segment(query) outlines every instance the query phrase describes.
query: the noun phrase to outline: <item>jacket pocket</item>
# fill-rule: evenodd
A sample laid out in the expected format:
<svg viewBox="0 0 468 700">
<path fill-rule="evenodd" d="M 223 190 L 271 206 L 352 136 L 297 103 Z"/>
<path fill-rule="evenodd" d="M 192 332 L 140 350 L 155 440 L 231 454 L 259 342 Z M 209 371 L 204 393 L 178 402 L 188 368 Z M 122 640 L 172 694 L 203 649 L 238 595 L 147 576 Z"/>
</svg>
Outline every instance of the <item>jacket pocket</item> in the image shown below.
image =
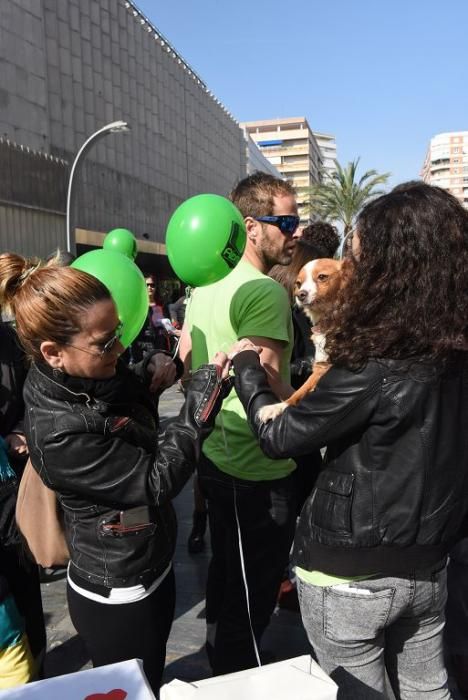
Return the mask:
<svg viewBox="0 0 468 700">
<path fill-rule="evenodd" d="M 338 533 L 351 534 L 351 509 L 355 474 L 346 474 L 331 470 L 325 470 L 319 474 L 315 487 L 311 505 L 311 522 L 312 526 Z"/>
<path fill-rule="evenodd" d="M 116 514 L 99 519 L 98 530 L 99 536 L 104 537 L 120 538 L 135 537 L 141 537 L 145 538 L 153 535 L 158 527 L 155 522 L 133 522 L 127 524 L 121 520 L 120 512 Z"/>
</svg>

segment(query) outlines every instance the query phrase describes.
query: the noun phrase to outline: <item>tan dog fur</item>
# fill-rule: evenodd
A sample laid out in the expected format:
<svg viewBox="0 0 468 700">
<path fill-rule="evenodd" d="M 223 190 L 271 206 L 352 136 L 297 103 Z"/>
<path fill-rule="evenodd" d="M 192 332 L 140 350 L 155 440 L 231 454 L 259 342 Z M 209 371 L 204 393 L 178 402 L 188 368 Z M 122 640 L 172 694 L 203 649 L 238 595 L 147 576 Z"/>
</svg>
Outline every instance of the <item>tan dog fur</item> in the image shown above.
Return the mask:
<svg viewBox="0 0 468 700">
<path fill-rule="evenodd" d="M 282 413 L 289 406 L 295 405 L 307 394 L 315 389 L 319 380 L 330 368 L 325 350 L 325 337 L 320 331 L 318 324 L 325 310 L 334 303 L 344 282 L 343 261 L 325 258 L 308 262 L 299 272 L 295 286 L 295 295 L 297 304 L 311 320 L 313 324 L 312 337 L 316 351 L 313 372 L 303 385 L 286 400 L 279 403 L 263 407 L 259 412 L 259 417 L 263 423 L 273 419 Z"/>
</svg>

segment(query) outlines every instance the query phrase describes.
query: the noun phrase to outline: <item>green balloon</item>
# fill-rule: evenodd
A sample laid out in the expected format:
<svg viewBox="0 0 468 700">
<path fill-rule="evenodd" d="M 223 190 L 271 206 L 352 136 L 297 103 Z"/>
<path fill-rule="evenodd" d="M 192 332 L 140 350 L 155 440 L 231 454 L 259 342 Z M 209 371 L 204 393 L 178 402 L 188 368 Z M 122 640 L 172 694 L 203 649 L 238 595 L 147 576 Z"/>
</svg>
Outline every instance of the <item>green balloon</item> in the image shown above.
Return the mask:
<svg viewBox="0 0 468 700">
<path fill-rule="evenodd" d="M 103 245 L 103 248 L 107 250 L 111 250 L 124 254 L 132 260 L 136 258 L 138 252 L 137 247 L 137 242 L 134 234 L 127 229 L 123 228 L 117 228 L 110 231 L 105 237 Z"/>
<path fill-rule="evenodd" d="M 241 258 L 246 244 L 246 232 L 244 220 L 238 209 L 227 199 L 221 196 L 212 194 L 202 194 L 190 198 L 181 204 L 174 212 L 168 224 L 166 235 L 166 244 L 169 261 L 176 274 L 185 284 L 196 287 L 211 284 L 221 279 L 231 272 Z"/>
<path fill-rule="evenodd" d="M 83 254 L 72 263 L 72 267 L 85 272 L 97 278 L 107 287 L 116 305 L 118 316 L 123 325 L 121 340 L 122 346 L 127 347 L 137 336 L 144 324 L 148 313 L 148 298 L 144 276 L 135 263 L 123 254 L 112 250 L 98 249 Z"/>
</svg>

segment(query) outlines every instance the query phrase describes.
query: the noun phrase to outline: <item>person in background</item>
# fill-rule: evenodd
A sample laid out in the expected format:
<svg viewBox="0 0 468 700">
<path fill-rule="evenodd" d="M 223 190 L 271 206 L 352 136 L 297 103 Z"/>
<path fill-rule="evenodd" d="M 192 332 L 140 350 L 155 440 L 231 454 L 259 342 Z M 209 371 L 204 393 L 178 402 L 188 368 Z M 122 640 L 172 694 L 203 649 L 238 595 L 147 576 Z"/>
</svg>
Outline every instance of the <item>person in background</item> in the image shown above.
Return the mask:
<svg viewBox="0 0 468 700">
<path fill-rule="evenodd" d="M 451 670 L 456 680 L 459 690 L 463 693 L 464 697 L 468 697 L 468 567 L 468 538 L 465 531 L 465 537 L 450 550 L 447 572 L 447 585 L 448 593 L 446 611 L 447 620 L 445 634 L 445 641 L 448 660 Z"/>
<path fill-rule="evenodd" d="M 25 627 L 24 619 L 19 612 L 15 599 L 11 592 L 6 576 L 0 573 L 0 691 L 27 683 L 36 679 L 37 667 L 32 655 Z"/>
<path fill-rule="evenodd" d="M 428 697 L 438 700 L 450 699 L 443 650 L 444 611 L 447 595 L 446 556 L 465 528 L 468 511 L 468 327 L 468 213 L 448 191 L 419 182 L 410 182 L 367 204 L 359 215 L 353 237 L 349 279 L 331 313 L 322 322 L 331 368 L 321 379 L 315 391 L 271 421 L 262 424 L 259 409 L 276 402 L 252 343 L 241 341 L 230 350 L 236 373 L 236 388 L 261 447 L 270 458 L 296 457 L 327 446 L 324 466 L 301 514 L 295 538 L 294 553 L 302 620 L 321 667 L 338 683 L 340 697 L 360 700 L 386 697 L 385 678 L 386 672 L 397 700 Z"/>
<path fill-rule="evenodd" d="M 18 342 L 12 323 L 0 322 L 0 376 L 1 380 L 0 401 L 0 596 L 0 689 L 5 689 L 37 679 L 42 664 L 46 643 L 45 626 L 43 614 L 38 571 L 36 566 L 27 559 L 15 522 L 15 509 L 18 484 L 28 454 L 23 429 L 24 406 L 22 396 L 22 391 L 26 373 L 26 363 Z"/>
<path fill-rule="evenodd" d="M 303 244 L 307 244 L 314 248 L 316 253 L 316 258 L 334 258 L 340 244 L 340 237 L 336 227 L 326 221 L 317 220 L 313 222 L 306 227 L 302 229 L 302 235 L 300 240 Z"/>
<path fill-rule="evenodd" d="M 144 275 L 148 294 L 148 313 L 144 326 L 136 338 L 126 351 L 124 359 L 131 364 L 136 364 L 144 359 L 149 353 L 153 353 L 156 350 L 161 350 L 170 353 L 172 347 L 170 334 L 162 322 L 165 317 L 163 303 L 159 296 L 157 289 L 157 281 L 154 273 L 151 272 Z"/>
<path fill-rule="evenodd" d="M 75 261 L 76 257 L 74 254 L 68 251 L 57 248 L 54 252 L 50 254 L 46 257 L 45 262 L 50 263 L 52 262 L 57 265 L 62 266 L 69 266 Z"/>
<path fill-rule="evenodd" d="M 181 330 L 185 319 L 185 314 L 187 299 L 185 292 L 181 296 L 180 291 L 174 295 L 175 297 L 172 303 L 168 304 L 168 308 L 170 319 L 175 329 Z"/>
<path fill-rule="evenodd" d="M 1 322 L 0 327 L 0 420 L 1 452 L 6 468 L 14 472 L 14 487 L 7 502 L 2 502 L 0 544 L 0 574 L 5 579 L 1 585 L 3 600 L 1 604 L 4 611 L 12 611 L 12 602 L 17 612 L 12 626 L 18 634 L 12 637 L 10 628 L 5 631 L 6 636 L 0 643 L 4 650 L 0 657 L 18 664 L 17 674 L 11 666 L 6 676 L 13 682 L 21 677 L 24 683 L 40 676 L 46 647 L 46 635 L 40 588 L 39 571 L 37 566 L 27 558 L 14 521 L 17 488 L 27 460 L 28 452 L 23 424 L 24 412 L 23 387 L 27 372 L 26 360 L 17 338 L 13 322 Z M 14 318 L 9 304 L 1 303 L 2 315 L 10 319 Z M 4 288 L 4 279 L 0 276 L 0 299 Z M 9 256 L 3 253 L 0 257 L 0 267 Z M 1 618 L 5 624 L 9 618 L 2 615 Z M 31 655 L 25 651 L 27 645 Z"/>
<path fill-rule="evenodd" d="M 26 410 L 25 430 L 32 464 L 48 487 L 55 491 L 64 515 L 64 528 L 71 559 L 68 570 L 67 593 L 71 620 L 90 653 L 94 667 L 140 657 L 152 689 L 158 693 L 165 660 L 166 644 L 174 614 L 175 588 L 172 564 L 176 535 L 176 519 L 171 502 L 191 475 L 200 454 L 202 442 L 209 434 L 226 388 L 219 365 L 207 364 L 194 373 L 187 387 L 185 403 L 158 446 L 157 418 L 150 392 L 174 377 L 175 366 L 165 353 L 148 354 L 132 371 L 118 360 L 123 350 L 120 340 L 122 329 L 111 294 L 99 280 L 83 271 L 51 264 L 44 268 L 19 256 L 9 255 L 0 260 L 1 302 L 7 301 L 13 307 L 19 338 L 32 362 L 24 387 Z"/>
</svg>

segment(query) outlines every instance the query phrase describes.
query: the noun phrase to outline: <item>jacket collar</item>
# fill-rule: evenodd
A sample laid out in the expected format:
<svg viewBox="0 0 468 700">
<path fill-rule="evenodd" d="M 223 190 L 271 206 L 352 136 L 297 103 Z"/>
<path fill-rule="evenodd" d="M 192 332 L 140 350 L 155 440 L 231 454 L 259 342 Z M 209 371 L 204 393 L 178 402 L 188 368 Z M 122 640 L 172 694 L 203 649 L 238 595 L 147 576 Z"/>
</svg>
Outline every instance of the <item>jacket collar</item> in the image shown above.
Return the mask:
<svg viewBox="0 0 468 700">
<path fill-rule="evenodd" d="M 112 404 L 119 404 L 136 402 L 144 404 L 149 407 L 153 405 L 151 397 L 148 391 L 141 381 L 122 363 L 118 363 L 116 375 L 108 379 L 100 380 L 77 377 L 73 377 L 63 372 L 55 370 L 45 363 L 32 363 L 29 375 L 29 380 L 39 391 L 57 400 L 91 404 L 99 403 Z"/>
</svg>

